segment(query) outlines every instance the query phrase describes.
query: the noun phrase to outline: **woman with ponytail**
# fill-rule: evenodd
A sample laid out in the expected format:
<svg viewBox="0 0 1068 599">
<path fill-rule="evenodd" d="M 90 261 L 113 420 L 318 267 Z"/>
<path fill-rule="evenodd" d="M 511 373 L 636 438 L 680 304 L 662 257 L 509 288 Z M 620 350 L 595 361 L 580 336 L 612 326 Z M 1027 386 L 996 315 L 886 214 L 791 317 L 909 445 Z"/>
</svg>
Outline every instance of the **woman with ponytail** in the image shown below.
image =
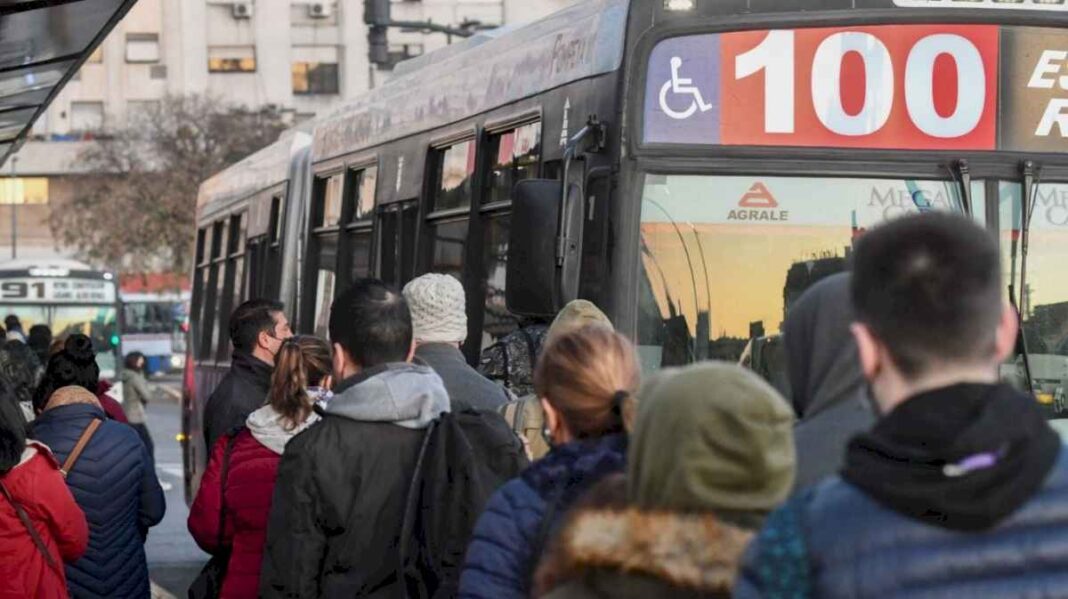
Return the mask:
<svg viewBox="0 0 1068 599">
<path fill-rule="evenodd" d="M 544 436 L 552 448 L 547 455 L 493 494 L 475 528 L 461 578 L 459 596 L 464 599 L 517 599 L 530 597 L 533 573 L 544 547 L 569 506 L 580 495 L 604 477 L 624 470 L 627 445 L 626 429 L 635 408 L 633 397 L 639 384 L 639 365 L 632 343 L 603 324 L 593 324 L 559 334 L 549 331 L 549 343 L 539 358 L 534 375 L 534 386 L 545 412 Z"/>
<path fill-rule="evenodd" d="M 315 404 L 328 399 L 331 385 L 331 350 L 327 341 L 311 336 L 297 336 L 284 341 L 277 355 L 267 404 L 249 415 L 245 426 L 222 436 L 216 443 L 188 519 L 188 528 L 200 547 L 215 556 L 229 556 L 220 595 L 222 599 L 255 598 L 258 594 L 260 570 L 274 485 L 281 456 L 288 441 L 320 419 L 314 410 Z"/>
</svg>

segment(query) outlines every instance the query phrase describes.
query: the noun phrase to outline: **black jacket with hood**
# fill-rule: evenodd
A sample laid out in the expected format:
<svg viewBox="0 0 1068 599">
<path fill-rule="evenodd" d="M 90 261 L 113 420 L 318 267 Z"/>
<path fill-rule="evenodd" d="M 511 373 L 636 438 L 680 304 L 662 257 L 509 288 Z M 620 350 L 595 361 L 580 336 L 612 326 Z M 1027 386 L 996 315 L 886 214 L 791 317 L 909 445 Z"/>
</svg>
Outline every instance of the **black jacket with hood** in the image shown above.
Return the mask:
<svg viewBox="0 0 1068 599">
<path fill-rule="evenodd" d="M 272 366 L 247 353 L 234 352 L 231 361 L 231 369 L 221 381 L 209 398 L 204 411 L 204 437 L 209 453 L 218 438 L 236 428 L 244 425 L 249 414 L 263 406 L 269 391 L 273 370 Z"/>
<path fill-rule="evenodd" d="M 398 577 L 400 539 L 408 493 L 425 432 L 430 423 L 449 410 L 449 399 L 440 377 L 428 367 L 410 364 L 391 364 L 375 367 L 339 383 L 321 421 L 290 441 L 280 462 L 268 527 L 260 585 L 260 597 L 402 598 L 402 585 Z"/>
<path fill-rule="evenodd" d="M 855 342 L 850 331 L 853 315 L 849 291 L 850 274 L 842 273 L 826 278 L 810 288 L 792 308 L 784 325 L 784 336 L 793 406 L 799 420 L 794 432 L 797 461 L 795 489 L 803 489 L 837 473 L 842 467 L 847 444 L 852 437 L 870 428 L 875 421 L 867 396 L 867 386 L 861 370 Z"/>
</svg>

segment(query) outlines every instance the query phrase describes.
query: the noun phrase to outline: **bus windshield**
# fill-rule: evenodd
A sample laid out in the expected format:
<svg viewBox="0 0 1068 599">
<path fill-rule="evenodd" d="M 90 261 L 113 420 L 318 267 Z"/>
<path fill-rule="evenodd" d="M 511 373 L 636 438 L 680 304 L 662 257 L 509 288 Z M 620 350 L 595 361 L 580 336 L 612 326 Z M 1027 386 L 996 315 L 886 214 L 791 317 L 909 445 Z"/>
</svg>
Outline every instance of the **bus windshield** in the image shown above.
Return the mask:
<svg viewBox="0 0 1068 599">
<path fill-rule="evenodd" d="M 785 374 L 779 337 L 786 312 L 803 291 L 825 276 L 844 270 L 855 239 L 870 227 L 895 216 L 930 210 L 961 210 L 960 186 L 952 180 L 646 174 L 644 183 L 641 214 L 638 343 L 644 370 L 708 359 L 744 361 L 781 389 L 785 389 Z M 983 182 L 972 182 L 971 199 L 974 215 L 986 214 Z"/>
<path fill-rule="evenodd" d="M 0 319 L 12 314 L 18 316 L 25 332 L 37 324 L 50 325 L 55 338 L 75 333 L 82 333 L 91 337 L 97 353 L 97 362 L 104 377 L 112 377 L 116 372 L 116 356 L 112 349 L 116 343 L 114 337 L 117 333 L 117 311 L 115 305 L 54 306 L 9 304 L 0 306 Z"/>
</svg>

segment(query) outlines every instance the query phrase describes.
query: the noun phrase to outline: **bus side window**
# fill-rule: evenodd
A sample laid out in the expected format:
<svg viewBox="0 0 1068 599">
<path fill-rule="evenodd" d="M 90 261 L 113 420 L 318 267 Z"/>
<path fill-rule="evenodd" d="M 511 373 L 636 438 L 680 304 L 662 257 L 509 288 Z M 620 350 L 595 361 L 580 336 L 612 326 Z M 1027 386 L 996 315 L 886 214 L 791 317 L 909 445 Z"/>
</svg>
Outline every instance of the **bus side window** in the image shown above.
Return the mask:
<svg viewBox="0 0 1068 599">
<path fill-rule="evenodd" d="M 324 177 L 317 177 L 313 187 L 311 233 L 309 240 L 307 258 L 307 277 L 304 292 L 305 303 L 300 326 L 302 331 L 322 336 L 326 335 L 330 307 L 336 292 L 338 243 L 343 204 L 344 172 L 337 172 Z"/>
<path fill-rule="evenodd" d="M 244 213 L 232 215 L 229 221 L 229 233 L 225 256 L 225 274 L 219 285 L 219 298 L 218 333 L 216 337 L 216 359 L 221 362 L 229 360 L 231 351 L 231 343 L 229 337 L 229 318 L 231 311 L 243 301 L 245 296 L 244 275 L 246 219 Z"/>
<path fill-rule="evenodd" d="M 416 199 L 388 205 L 379 210 L 379 262 L 378 267 L 379 277 L 386 283 L 399 289 L 413 277 L 415 264 L 416 231 L 418 223 L 418 205 Z"/>
</svg>

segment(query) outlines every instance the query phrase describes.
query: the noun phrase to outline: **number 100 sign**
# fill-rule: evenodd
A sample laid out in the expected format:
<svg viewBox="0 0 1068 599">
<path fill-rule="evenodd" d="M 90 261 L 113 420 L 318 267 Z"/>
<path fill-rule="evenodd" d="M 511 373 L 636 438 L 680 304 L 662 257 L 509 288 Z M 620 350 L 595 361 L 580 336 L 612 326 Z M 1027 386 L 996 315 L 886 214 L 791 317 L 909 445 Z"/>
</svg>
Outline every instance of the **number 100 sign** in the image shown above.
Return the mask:
<svg viewBox="0 0 1068 599">
<path fill-rule="evenodd" d="M 652 52 L 646 102 L 646 141 L 739 145 L 775 145 L 920 149 L 994 149 L 996 142 L 998 26 L 896 25 L 739 32 L 668 39 Z"/>
</svg>

